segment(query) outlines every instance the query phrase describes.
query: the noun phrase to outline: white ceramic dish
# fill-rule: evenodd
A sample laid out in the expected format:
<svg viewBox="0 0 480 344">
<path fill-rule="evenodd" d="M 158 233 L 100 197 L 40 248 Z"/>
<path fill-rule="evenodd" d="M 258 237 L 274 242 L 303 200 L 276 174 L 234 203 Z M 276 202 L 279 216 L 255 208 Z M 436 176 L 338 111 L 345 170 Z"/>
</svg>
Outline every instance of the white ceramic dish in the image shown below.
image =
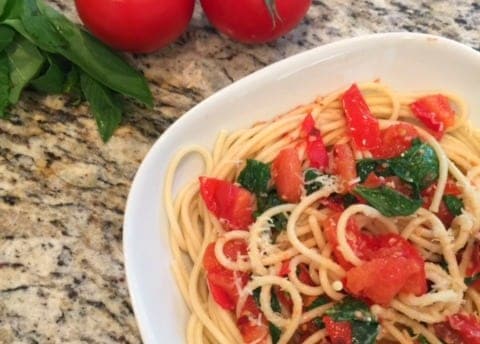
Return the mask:
<svg viewBox="0 0 480 344">
<path fill-rule="evenodd" d="M 248 126 L 257 120 L 268 118 L 310 101 L 317 95 L 332 91 L 356 81 L 368 81 L 379 78 L 396 90 L 423 90 L 446 89 L 462 94 L 469 104 L 475 123 L 480 126 L 480 53 L 456 42 L 434 36 L 406 33 L 392 33 L 366 36 L 345 40 L 320 47 L 289 58 L 267 67 L 225 88 L 196 106 L 174 123 L 156 142 L 141 165 L 133 183 L 127 203 L 124 226 L 124 247 L 127 278 L 134 309 L 144 342 L 148 344 L 159 343 L 185 343 L 186 309 L 171 272 L 170 263 L 171 257 L 167 230 L 168 226 L 163 204 L 163 184 L 168 162 L 180 146 L 196 143 L 210 147 L 220 129 L 234 129 Z M 199 174 L 201 165 L 193 158 L 182 164 L 176 185 L 180 185 Z"/>
</svg>

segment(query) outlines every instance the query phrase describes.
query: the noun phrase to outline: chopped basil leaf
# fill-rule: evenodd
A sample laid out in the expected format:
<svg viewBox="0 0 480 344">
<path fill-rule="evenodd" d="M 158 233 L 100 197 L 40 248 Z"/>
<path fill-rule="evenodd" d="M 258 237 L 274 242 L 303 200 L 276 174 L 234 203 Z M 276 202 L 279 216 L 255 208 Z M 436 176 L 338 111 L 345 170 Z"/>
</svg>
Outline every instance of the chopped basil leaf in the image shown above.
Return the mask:
<svg viewBox="0 0 480 344">
<path fill-rule="evenodd" d="M 358 203 L 358 199 L 353 195 L 349 193 L 343 196 L 343 204 L 345 208 L 347 208 L 352 205 Z"/>
<path fill-rule="evenodd" d="M 321 329 L 325 328 L 325 325 L 323 321 L 320 317 L 316 317 L 312 320 L 314 324 L 318 329 Z"/>
<path fill-rule="evenodd" d="M 366 158 L 368 159 L 362 159 L 357 162 L 356 166 L 357 174 L 360 178 L 360 182 L 364 182 L 370 173 L 375 171 L 375 170 L 379 163 L 379 161 L 377 160 Z"/>
<path fill-rule="evenodd" d="M 423 143 L 418 139 L 414 139 L 412 142 L 412 146 L 409 150 L 405 152 L 399 157 L 388 160 L 389 167 L 393 172 L 396 175 L 406 182 L 412 184 L 416 190 L 418 192 L 424 189 L 434 182 L 439 177 L 439 162 L 436 154 L 432 147 L 425 143 Z"/>
<path fill-rule="evenodd" d="M 385 186 L 381 186 L 376 188 L 369 188 L 362 186 L 357 186 L 354 191 L 359 194 L 363 198 L 373 207 L 379 211 L 383 215 L 388 217 L 397 216 L 407 216 L 412 214 L 421 207 L 423 201 L 411 199 L 399 192 L 391 188 Z"/>
<path fill-rule="evenodd" d="M 347 321 L 351 324 L 352 332 L 352 344 L 374 344 L 379 331 L 379 325 L 370 310 L 367 304 L 350 296 L 348 296 L 326 312 L 326 314 L 330 316 L 334 321 Z"/>
<path fill-rule="evenodd" d="M 320 295 L 308 306 L 306 308 L 307 311 L 309 311 L 316 308 L 324 305 L 331 301 L 330 300 L 326 295 Z"/>
<path fill-rule="evenodd" d="M 252 293 L 253 295 L 254 300 L 257 306 L 260 307 L 260 299 L 261 287 L 257 287 L 259 288 L 254 289 Z"/>
<path fill-rule="evenodd" d="M 480 280 L 480 273 L 478 273 L 472 276 L 464 278 L 464 283 L 468 286 L 472 285 L 473 284 L 477 281 Z"/>
<path fill-rule="evenodd" d="M 268 185 L 271 178 L 270 171 L 270 167 L 266 164 L 262 162 L 252 159 L 247 159 L 247 163 L 245 168 L 241 172 L 239 176 L 238 181 L 243 187 L 259 196 L 267 193 L 268 189 Z"/>
<path fill-rule="evenodd" d="M 322 174 L 319 170 L 312 168 L 308 168 L 310 169 L 305 170 L 304 174 L 305 188 L 307 195 L 309 195 L 319 190 L 323 187 L 322 183 L 316 180 L 318 176 L 319 178 Z"/>
<path fill-rule="evenodd" d="M 269 322 L 269 329 L 272 340 L 272 343 L 275 344 L 278 342 L 281 336 L 281 330 L 273 324 L 274 323 Z"/>
<path fill-rule="evenodd" d="M 275 292 L 274 293 L 272 288 L 271 297 L 271 308 L 274 312 L 279 313 L 281 313 L 281 306 L 277 296 Z"/>
<path fill-rule="evenodd" d="M 272 189 L 266 194 L 257 197 L 257 210 L 254 214 L 254 217 L 257 218 L 267 210 L 275 206 L 280 205 L 284 203 L 279 197 L 275 189 Z M 287 217 L 283 214 L 279 214 L 271 218 L 271 223 L 275 230 L 281 230 L 285 229 L 288 221 Z"/>
<path fill-rule="evenodd" d="M 456 216 L 460 215 L 462 210 L 464 206 L 463 200 L 455 196 L 450 195 L 446 195 L 442 197 L 444 202 L 447 207 L 447 209 L 455 216 Z"/>
<path fill-rule="evenodd" d="M 417 339 L 418 343 L 421 344 L 429 344 L 429 343 L 426 338 L 422 335 L 420 335 Z"/>
</svg>

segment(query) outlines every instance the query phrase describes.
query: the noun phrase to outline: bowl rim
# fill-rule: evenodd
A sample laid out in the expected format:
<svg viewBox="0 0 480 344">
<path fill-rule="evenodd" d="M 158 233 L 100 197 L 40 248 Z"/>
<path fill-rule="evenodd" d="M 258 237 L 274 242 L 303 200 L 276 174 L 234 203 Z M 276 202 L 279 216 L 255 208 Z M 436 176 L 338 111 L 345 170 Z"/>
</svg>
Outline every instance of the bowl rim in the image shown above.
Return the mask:
<svg viewBox="0 0 480 344">
<path fill-rule="evenodd" d="M 375 41 L 379 43 L 386 41 L 420 41 L 431 40 L 443 45 L 448 49 L 452 49 L 466 55 L 480 60 L 480 52 L 469 46 L 451 39 L 440 36 L 430 34 L 410 32 L 389 32 L 363 35 L 351 38 L 345 38 L 294 54 L 264 67 L 238 80 L 215 92 L 194 106 L 171 124 L 156 140 L 143 159 L 136 172 L 130 187 L 125 207 L 125 212 L 123 224 L 122 246 L 123 250 L 125 271 L 128 291 L 137 325 L 142 339 L 145 343 L 149 343 L 152 336 L 152 329 L 145 325 L 147 316 L 140 307 L 139 294 L 134 291 L 133 273 L 134 268 L 129 257 L 132 252 L 132 242 L 129 238 L 134 230 L 130 225 L 133 221 L 132 205 L 138 198 L 137 194 L 138 186 L 148 172 L 148 163 L 167 139 L 170 132 L 174 132 L 192 117 L 201 112 L 200 109 L 236 90 L 252 79 L 261 78 L 265 75 L 281 69 L 288 65 L 291 61 L 297 59 L 301 56 L 306 58 L 317 55 L 328 55 L 328 51 L 335 51 L 353 44 L 357 45 L 369 41 Z"/>
</svg>

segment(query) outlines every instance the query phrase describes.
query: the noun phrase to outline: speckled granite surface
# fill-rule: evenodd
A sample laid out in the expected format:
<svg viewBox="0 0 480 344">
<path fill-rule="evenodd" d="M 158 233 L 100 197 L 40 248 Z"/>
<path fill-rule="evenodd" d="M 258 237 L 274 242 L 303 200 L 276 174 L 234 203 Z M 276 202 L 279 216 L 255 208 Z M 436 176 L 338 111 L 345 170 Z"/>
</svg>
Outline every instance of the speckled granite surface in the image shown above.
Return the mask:
<svg viewBox="0 0 480 344">
<path fill-rule="evenodd" d="M 298 52 L 343 38 L 376 32 L 401 31 L 416 31 L 444 35 L 480 50 L 480 3 L 476 1 L 440 1 L 334 0 L 324 1 L 314 0 L 307 17 L 294 32 L 275 43 L 262 46 L 245 46 L 232 42 L 218 34 L 210 27 L 198 9 L 189 30 L 178 42 L 156 54 L 129 57 L 147 76 L 156 99 L 154 111 L 132 108 L 122 127 L 107 145 L 101 144 L 86 106 L 71 107 L 68 100 L 60 97 L 44 98 L 27 93 L 9 121 L 0 121 L 0 343 L 137 343 L 141 341 L 129 300 L 124 273 L 122 250 L 122 224 L 124 207 L 130 184 L 136 170 L 150 146 L 174 120 L 191 107 L 222 87 L 266 65 Z M 73 0 L 56 0 L 56 6 L 75 19 Z"/>
</svg>

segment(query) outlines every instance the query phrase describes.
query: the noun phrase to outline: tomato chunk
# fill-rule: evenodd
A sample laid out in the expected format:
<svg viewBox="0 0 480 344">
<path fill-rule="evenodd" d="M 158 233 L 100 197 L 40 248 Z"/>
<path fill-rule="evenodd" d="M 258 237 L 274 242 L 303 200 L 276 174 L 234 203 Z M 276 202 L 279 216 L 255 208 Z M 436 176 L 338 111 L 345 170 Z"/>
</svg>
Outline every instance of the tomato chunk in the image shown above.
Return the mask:
<svg viewBox="0 0 480 344">
<path fill-rule="evenodd" d="M 283 200 L 292 203 L 298 203 L 301 197 L 303 184 L 301 160 L 299 159 L 297 151 L 293 148 L 284 148 L 277 156 L 273 162 L 272 167 L 272 177 L 278 193 Z"/>
<path fill-rule="evenodd" d="M 378 119 L 373 116 L 364 98 L 357 85 L 353 84 L 342 96 L 342 103 L 347 122 L 347 127 L 355 147 L 360 150 L 372 150 L 377 148 L 381 145 L 380 130 Z"/>
<path fill-rule="evenodd" d="M 253 214 L 256 209 L 256 200 L 254 195 L 245 189 L 227 181 L 213 178 L 204 177 L 200 177 L 200 193 L 208 209 L 225 225 L 226 229 L 230 229 L 247 230 L 249 225 L 254 222 Z"/>
<path fill-rule="evenodd" d="M 469 277 L 473 276 L 479 273 L 480 273 L 480 244 L 477 240 L 477 242 L 475 242 L 470 264 L 468 267 L 466 272 Z M 480 289 L 480 280 L 478 280 L 473 284 L 473 288 L 475 288 L 478 292 Z"/>
<path fill-rule="evenodd" d="M 439 94 L 422 97 L 410 105 L 410 108 L 413 113 L 434 135 L 437 139 L 441 139 L 446 129 L 454 125 L 455 121 L 455 113 L 450 104 L 448 98 L 440 94 Z"/>
<path fill-rule="evenodd" d="M 265 317 L 261 311 L 256 304 L 254 299 L 251 295 L 247 299 L 245 304 L 237 321 L 237 326 L 239 329 L 242 336 L 243 340 L 246 344 L 250 343 L 267 344 L 269 339 L 269 330 L 267 322 Z"/>
<path fill-rule="evenodd" d="M 310 166 L 321 170 L 325 170 L 328 166 L 329 160 L 327 151 L 325 146 L 323 140 L 322 136 L 319 130 L 315 127 L 315 123 L 313 118 L 311 114 L 308 114 L 302 123 L 301 128 L 302 135 L 305 136 L 307 146 L 306 151 L 310 164 Z"/>
<path fill-rule="evenodd" d="M 375 158 L 386 159 L 392 158 L 397 156 L 411 148 L 412 140 L 418 137 L 418 133 L 416 129 L 411 125 L 406 123 L 398 123 L 400 124 L 395 124 L 387 128 L 381 132 L 381 145 L 372 151 L 372 153 Z"/>
<path fill-rule="evenodd" d="M 459 313 L 448 317 L 448 323 L 452 329 L 456 330 L 459 335 L 463 340 L 464 344 L 480 344 L 480 322 L 478 318 L 471 314 Z"/>
<path fill-rule="evenodd" d="M 333 167 L 334 173 L 340 177 L 342 181 L 343 186 L 345 190 L 349 190 L 354 187 L 354 182 L 357 177 L 356 164 L 352 150 L 348 144 L 336 144 L 333 148 L 334 165 Z"/>
<path fill-rule="evenodd" d="M 226 268 L 217 260 L 215 253 L 215 243 L 212 243 L 207 246 L 203 259 L 203 265 L 207 275 L 207 284 L 214 300 L 223 308 L 228 310 L 232 310 L 235 308 L 238 298 L 237 283 L 241 287 L 245 286 L 249 278 L 249 274 L 245 272 L 233 271 Z M 247 252 L 247 243 L 242 240 L 233 240 L 226 243 L 224 247 L 224 252 L 227 257 L 232 260 L 236 260 L 239 255 L 245 255 Z"/>
<path fill-rule="evenodd" d="M 352 344 L 352 330 L 351 325 L 348 321 L 335 322 L 332 318 L 328 316 L 324 316 L 323 321 L 325 324 L 327 334 L 332 344 Z"/>
<path fill-rule="evenodd" d="M 442 199 L 439 209 L 437 213 L 438 218 L 442 221 L 444 225 L 448 228 L 451 224 L 454 218 L 454 216 L 447 207 L 444 201 Z M 436 190 L 437 185 L 438 184 L 434 183 L 431 185 L 421 193 L 422 198 L 424 202 L 423 207 L 427 209 L 430 207 L 432 200 Z M 455 182 L 455 181 L 449 178 L 444 191 L 444 195 L 459 196 L 462 192 L 461 190 Z"/>
</svg>

